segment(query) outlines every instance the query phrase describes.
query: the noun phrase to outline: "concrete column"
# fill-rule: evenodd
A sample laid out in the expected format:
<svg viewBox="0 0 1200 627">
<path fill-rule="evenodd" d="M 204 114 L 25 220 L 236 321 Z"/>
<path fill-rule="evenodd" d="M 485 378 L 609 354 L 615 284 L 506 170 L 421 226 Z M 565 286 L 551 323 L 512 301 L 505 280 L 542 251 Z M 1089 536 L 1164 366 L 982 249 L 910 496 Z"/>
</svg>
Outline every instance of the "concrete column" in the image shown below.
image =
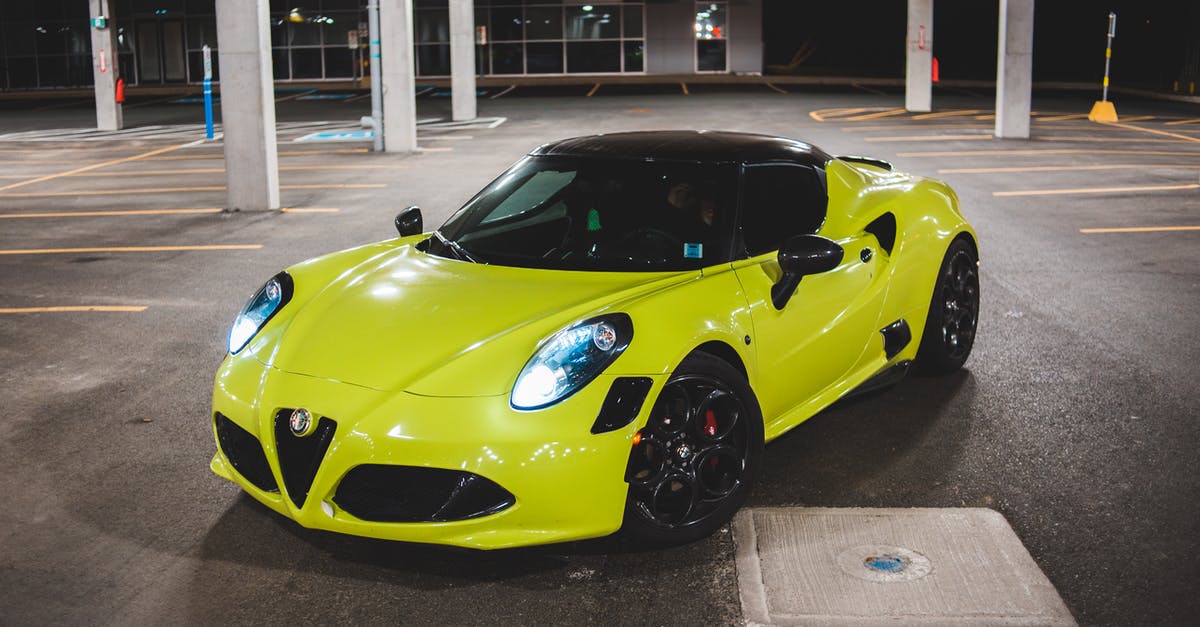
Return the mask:
<svg viewBox="0 0 1200 627">
<path fill-rule="evenodd" d="M 411 0 L 380 0 L 381 46 L 381 81 L 383 97 L 383 126 L 384 148 L 385 152 L 410 152 L 416 150 L 415 84 L 414 80 L 415 70 L 413 55 L 413 20 Z"/>
<path fill-rule="evenodd" d="M 1030 138 L 1030 128 L 1034 10 L 1034 0 L 1000 0 L 998 44 L 998 59 L 995 126 L 994 135 L 1001 138 Z"/>
<path fill-rule="evenodd" d="M 449 16 L 451 63 L 452 119 L 456 121 L 474 119 L 477 115 L 475 60 L 475 39 L 474 4 L 473 0 L 449 0 Z"/>
<path fill-rule="evenodd" d="M 931 112 L 933 25 L 933 0 L 908 0 L 907 11 L 907 37 L 905 107 L 908 111 L 919 112 Z"/>
<path fill-rule="evenodd" d="M 106 28 L 91 28 L 91 42 L 93 55 L 94 91 L 96 104 L 97 130 L 119 130 L 123 128 L 123 105 L 115 102 L 116 83 L 119 76 L 119 71 L 116 35 L 116 21 L 111 9 L 116 0 L 88 0 L 91 18 L 106 17 Z"/>
<path fill-rule="evenodd" d="M 220 99 L 227 187 L 227 208 L 231 210 L 274 210 L 280 208 L 271 45 L 268 15 L 269 0 L 215 0 L 220 76 Z"/>
</svg>

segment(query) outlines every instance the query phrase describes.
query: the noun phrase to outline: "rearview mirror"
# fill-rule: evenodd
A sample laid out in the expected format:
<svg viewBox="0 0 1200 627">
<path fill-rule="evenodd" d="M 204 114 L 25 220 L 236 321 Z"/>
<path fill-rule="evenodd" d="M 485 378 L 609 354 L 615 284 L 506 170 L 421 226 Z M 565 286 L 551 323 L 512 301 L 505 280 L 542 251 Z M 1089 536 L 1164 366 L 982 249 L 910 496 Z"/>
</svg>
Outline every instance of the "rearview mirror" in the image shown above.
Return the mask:
<svg viewBox="0 0 1200 627">
<path fill-rule="evenodd" d="M 773 304 L 777 310 L 783 309 L 804 276 L 826 272 L 835 269 L 841 263 L 844 253 L 842 247 L 830 239 L 815 235 L 798 235 L 786 240 L 778 251 L 778 262 L 784 274 L 772 287 L 771 294 Z"/>
<path fill-rule="evenodd" d="M 399 234 L 403 236 L 417 235 L 423 232 L 423 221 L 420 209 L 416 206 L 410 206 L 399 213 L 395 219 L 395 226 Z"/>
</svg>

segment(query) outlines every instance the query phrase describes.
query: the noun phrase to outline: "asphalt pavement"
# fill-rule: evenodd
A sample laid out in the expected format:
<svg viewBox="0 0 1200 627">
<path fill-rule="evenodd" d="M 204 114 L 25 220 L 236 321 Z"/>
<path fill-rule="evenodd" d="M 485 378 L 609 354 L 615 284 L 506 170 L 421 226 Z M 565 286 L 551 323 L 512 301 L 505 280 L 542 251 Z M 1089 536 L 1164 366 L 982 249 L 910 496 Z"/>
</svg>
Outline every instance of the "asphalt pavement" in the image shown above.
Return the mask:
<svg viewBox="0 0 1200 627">
<path fill-rule="evenodd" d="M 255 288 L 283 267 L 322 253 L 393 236 L 392 217 L 406 205 L 421 205 L 427 225 L 437 225 L 507 165 L 538 144 L 568 136 L 620 130 L 703 128 L 778 134 L 812 141 L 830 153 L 870 155 L 951 183 L 980 236 L 983 305 L 977 343 L 965 370 L 950 377 L 910 377 L 889 390 L 841 402 L 770 444 L 750 506 L 891 507 L 988 507 L 1003 514 L 1081 624 L 1191 624 L 1200 611 L 1200 392 L 1200 106 L 1118 99 L 1119 126 L 1088 123 L 1091 95 L 1038 94 L 1031 140 L 991 139 L 992 96 L 967 90 L 938 90 L 929 116 L 904 113 L 901 92 L 694 87 L 685 94 L 672 88 L 510 93 L 479 100 L 480 123 L 444 126 L 450 102 L 430 92 L 418 101 L 420 153 L 371 155 L 365 141 L 315 141 L 310 134 L 354 131 L 367 100 L 279 101 L 282 212 L 225 213 L 220 143 L 203 142 L 199 105 L 149 99 L 126 111 L 126 134 L 96 135 L 87 100 L 0 104 L 0 472 L 0 624 L 531 623 L 740 624 L 730 530 L 691 545 L 658 551 L 633 550 L 616 539 L 486 553 L 368 540 L 305 530 L 261 507 L 207 470 L 214 446 L 209 417 L 212 380 L 232 318 Z"/>
</svg>

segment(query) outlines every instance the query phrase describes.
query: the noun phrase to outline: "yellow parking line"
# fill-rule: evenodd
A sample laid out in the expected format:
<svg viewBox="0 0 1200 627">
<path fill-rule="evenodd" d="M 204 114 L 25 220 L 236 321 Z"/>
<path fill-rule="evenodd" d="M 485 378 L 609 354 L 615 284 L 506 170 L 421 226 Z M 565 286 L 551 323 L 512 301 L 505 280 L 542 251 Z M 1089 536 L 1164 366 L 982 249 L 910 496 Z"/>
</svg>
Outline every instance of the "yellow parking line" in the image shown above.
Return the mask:
<svg viewBox="0 0 1200 627">
<path fill-rule="evenodd" d="M 138 210 L 90 211 L 66 212 L 16 213 L 0 213 L 0 219 L 25 218 L 48 218 L 126 216 L 157 215 L 198 214 L 207 214 L 220 213 L 224 210 L 220 208 L 203 208 L 201 209 L 172 209 Z"/>
<path fill-rule="evenodd" d="M 994 136 L 979 134 L 972 135 L 942 135 L 908 136 L 872 137 L 862 138 L 868 142 L 909 142 L 932 141 L 952 141 L 975 140 L 992 140 Z"/>
<path fill-rule="evenodd" d="M 1155 232 L 1200 231 L 1200 226 L 1169 226 L 1165 227 L 1138 227 L 1116 228 L 1095 228 L 1079 229 L 1080 233 L 1090 234 L 1113 233 L 1132 233 Z"/>
<path fill-rule="evenodd" d="M 765 85 L 769 88 L 779 93 L 784 94 L 788 94 L 787 91 L 777 86 L 770 82 L 765 82 Z"/>
<path fill-rule="evenodd" d="M 939 169 L 937 174 L 977 174 L 1023 172 L 1089 171 L 1094 170 L 1135 169 L 1172 168 L 1181 169 L 1200 169 L 1200 165 L 1170 164 L 1107 164 L 1105 165 L 1052 166 L 1023 166 L 979 168 L 961 168 Z"/>
<path fill-rule="evenodd" d="M 74 175 L 80 177 L 97 177 L 101 178 L 121 176 L 157 176 L 180 175 L 215 174 L 225 174 L 225 168 L 180 168 L 182 169 L 158 170 L 122 170 L 102 172 L 88 172 Z M 279 171 L 309 171 L 332 170 L 383 169 L 403 169 L 409 166 L 400 164 L 331 164 L 327 165 L 303 165 L 279 166 Z M 0 178 L 24 178 L 24 175 L 0 175 Z"/>
<path fill-rule="evenodd" d="M 1122 118 L 1118 121 L 1129 123 L 1127 122 L 1143 121 L 1155 119 L 1156 116 L 1150 115 L 1144 115 L 1140 116 L 1137 116 Z"/>
<path fill-rule="evenodd" d="M 147 306 L 120 306 L 93 305 L 89 306 L 62 306 L 40 307 L 16 308 L 0 308 L 0 314 L 46 313 L 81 312 L 141 312 L 146 310 Z"/>
<path fill-rule="evenodd" d="M 29 192 L 6 194 L 0 194 L 0 198 L 31 198 L 38 197 L 91 196 L 169 193 L 178 193 L 224 191 L 226 186 L 192 186 L 188 187 L 138 188 L 105 190 L 43 192 Z M 308 184 L 280 185 L 280 190 L 337 189 L 351 189 L 384 188 L 388 184 Z"/>
<path fill-rule="evenodd" d="M 689 95 L 690 93 L 686 83 L 682 82 L 679 82 L 683 95 Z"/>
<path fill-rule="evenodd" d="M 986 114 L 984 115 L 979 115 L 974 117 L 975 120 L 995 120 L 995 114 Z"/>
<path fill-rule="evenodd" d="M 593 96 L 601 87 L 601 83 L 597 82 L 593 86 L 585 96 L 589 98 Z"/>
<path fill-rule="evenodd" d="M 953 110 L 923 114 L 912 116 L 911 120 L 919 120 L 940 119 L 959 116 L 968 116 L 983 113 L 983 110 L 970 109 L 972 110 Z"/>
<path fill-rule="evenodd" d="M 906 114 L 908 110 L 901 108 L 897 109 L 892 109 L 873 113 L 840 118 L 841 120 L 854 122 L 870 120 Z"/>
<path fill-rule="evenodd" d="M 896 155 L 900 157 L 930 157 L 965 156 L 1040 155 L 1063 154 L 1103 154 L 1177 156 L 1187 156 L 1200 157 L 1200 151 L 1160 151 L 1138 150 L 1100 149 L 1077 149 L 996 149 L 945 151 L 922 151 L 900 152 Z"/>
<path fill-rule="evenodd" d="M 1191 142 L 1196 142 L 1200 143 L 1200 138 L 1193 137 L 1186 135 L 1153 129 L 1135 126 L 1118 122 L 1109 122 L 1104 124 L 1117 127 L 1131 129 L 1174 138 Z M 1155 140 L 1146 140 L 1150 142 Z"/>
<path fill-rule="evenodd" d="M 1003 191 L 993 192 L 992 195 L 998 197 L 1056 195 L 1097 194 L 1110 193 L 1139 192 L 1158 191 L 1171 191 L 1200 189 L 1200 184 L 1184 184 L 1186 185 L 1117 187 L 1038 190 Z"/>
<path fill-rule="evenodd" d="M 282 208 L 281 211 L 287 213 L 335 213 L 340 212 L 340 209 L 336 208 Z"/>
<path fill-rule="evenodd" d="M 1107 143 L 1112 142 L 1137 143 L 1184 143 L 1180 140 L 1174 139 L 1140 138 L 1134 137 L 1090 136 L 1069 137 L 1071 136 L 1038 136 L 1031 139 L 1038 141 L 1090 142 L 1103 142 Z M 1200 141 L 1198 139 L 1172 133 L 1171 136 L 1193 141 Z M 1144 129 L 1151 133 L 1150 129 Z"/>
<path fill-rule="evenodd" d="M 1164 123 L 1166 125 L 1180 125 L 1187 124 L 1200 123 L 1200 118 L 1193 118 L 1191 119 L 1186 119 L 1173 121 Z"/>
<path fill-rule="evenodd" d="M 40 177 L 0 187 L 0 191 L 12 189 L 23 186 L 72 175 L 104 167 L 146 158 L 187 147 L 189 144 L 178 144 L 127 157 L 98 163 L 68 171 Z"/>
<path fill-rule="evenodd" d="M 916 126 L 906 123 L 893 124 L 857 125 L 840 127 L 839 130 L 845 132 L 873 132 L 907 130 L 917 129 L 922 130 L 978 130 L 982 132 L 992 130 L 992 126 L 969 123 L 932 124 Z"/>
<path fill-rule="evenodd" d="M 837 118 L 844 116 L 867 111 L 873 111 L 877 108 L 865 107 L 857 108 L 837 108 L 814 110 L 809 113 L 810 118 L 819 122 L 823 122 L 832 117 Z"/>
<path fill-rule="evenodd" d="M 1061 121 L 1077 119 L 1086 119 L 1088 114 L 1084 113 L 1074 113 L 1076 114 L 1057 115 L 1046 117 L 1036 117 L 1031 121 L 1038 122 L 1044 122 Z"/>
<path fill-rule="evenodd" d="M 193 251 L 257 250 L 262 248 L 263 244 L 247 244 L 245 245 L 219 245 L 161 246 L 107 247 L 60 248 L 50 249 L 0 249 L 0 255 L 51 254 L 98 253 L 164 252 Z"/>
</svg>

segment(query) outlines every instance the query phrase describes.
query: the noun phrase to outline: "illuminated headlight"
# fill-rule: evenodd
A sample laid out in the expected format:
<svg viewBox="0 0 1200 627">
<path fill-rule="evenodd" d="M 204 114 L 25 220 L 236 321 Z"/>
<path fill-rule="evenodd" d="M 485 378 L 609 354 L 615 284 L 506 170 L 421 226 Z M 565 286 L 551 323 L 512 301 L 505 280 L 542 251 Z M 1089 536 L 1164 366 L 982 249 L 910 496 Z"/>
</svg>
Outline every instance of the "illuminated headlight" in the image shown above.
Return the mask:
<svg viewBox="0 0 1200 627">
<path fill-rule="evenodd" d="M 590 382 L 611 364 L 629 344 L 633 334 L 632 322 L 627 314 L 617 313 L 593 318 L 561 331 L 549 338 L 527 363 L 517 378 L 511 396 L 511 403 L 514 408 L 525 410 L 539 409 L 553 404 L 567 397 Z"/>
<path fill-rule="evenodd" d="M 291 298 L 293 290 L 292 278 L 286 273 L 280 273 L 271 279 L 255 293 L 236 318 L 229 334 L 228 345 L 229 353 L 237 353 L 248 343 L 275 313 L 279 311 Z"/>
</svg>

